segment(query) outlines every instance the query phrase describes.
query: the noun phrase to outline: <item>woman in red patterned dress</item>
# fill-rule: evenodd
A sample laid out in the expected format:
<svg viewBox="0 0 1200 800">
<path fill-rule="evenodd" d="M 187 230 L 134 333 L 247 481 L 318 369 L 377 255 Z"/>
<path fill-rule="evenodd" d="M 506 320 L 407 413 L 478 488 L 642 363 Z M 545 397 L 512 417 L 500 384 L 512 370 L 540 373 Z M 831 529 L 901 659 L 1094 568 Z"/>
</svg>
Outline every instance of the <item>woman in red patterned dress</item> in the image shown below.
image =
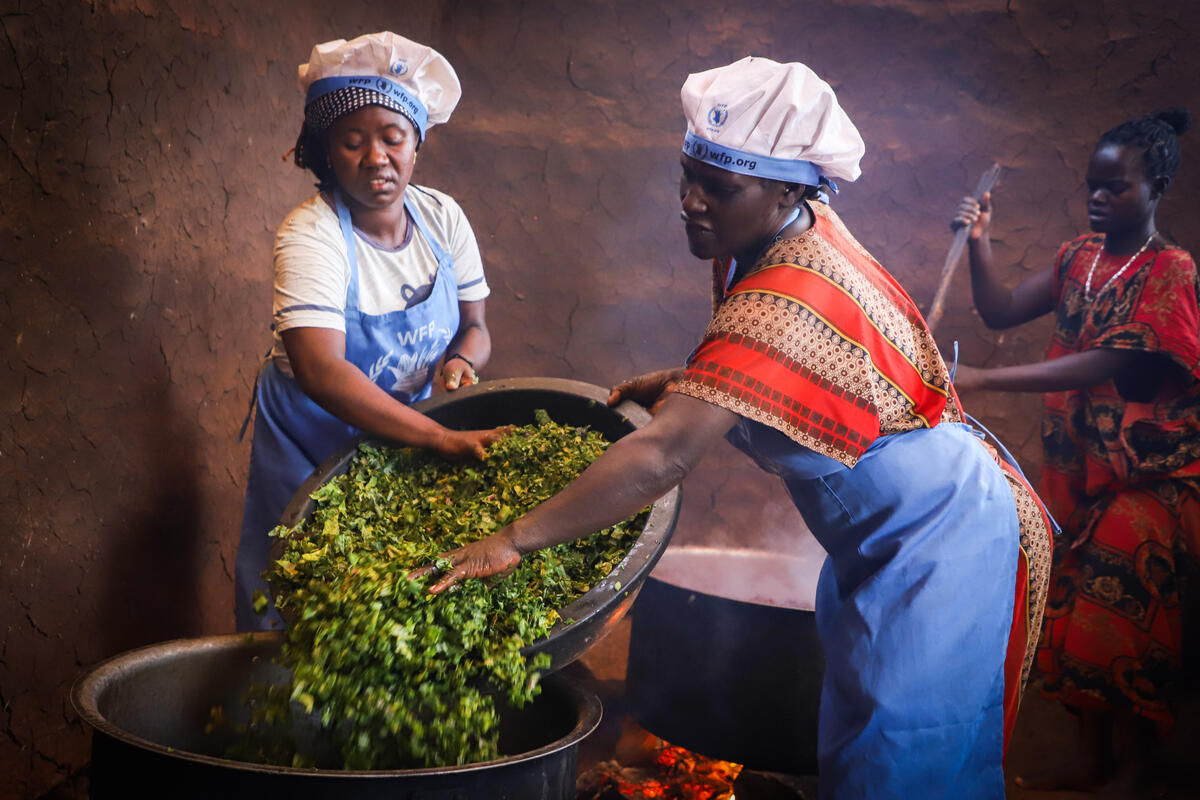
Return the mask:
<svg viewBox="0 0 1200 800">
<path fill-rule="evenodd" d="M 988 233 L 992 216 L 991 198 L 963 200 L 954 222 L 971 226 L 969 249 L 975 305 L 988 327 L 1002 330 L 1054 311 L 1057 325 L 1044 362 L 986 370 L 960 368 L 955 382 L 960 390 L 1045 391 L 1043 429 L 1045 457 L 1041 494 L 1065 531 L 1057 546 L 1039 659 L 1046 692 L 1079 716 L 1084 756 L 1040 778 L 1019 783 L 1037 788 L 1102 788 L 1111 796 L 1145 796 L 1154 740 L 1173 721 L 1170 699 L 1180 689 L 1182 637 L 1181 582 L 1200 553 L 1200 317 L 1196 267 L 1191 256 L 1157 232 L 1154 214 L 1181 161 L 1177 136 L 1190 127 L 1190 113 L 1175 108 L 1120 125 L 1101 136 L 1087 170 L 1089 224 L 1093 232 L 1063 244 L 1054 265 L 1009 291 L 993 269 Z"/>
</svg>

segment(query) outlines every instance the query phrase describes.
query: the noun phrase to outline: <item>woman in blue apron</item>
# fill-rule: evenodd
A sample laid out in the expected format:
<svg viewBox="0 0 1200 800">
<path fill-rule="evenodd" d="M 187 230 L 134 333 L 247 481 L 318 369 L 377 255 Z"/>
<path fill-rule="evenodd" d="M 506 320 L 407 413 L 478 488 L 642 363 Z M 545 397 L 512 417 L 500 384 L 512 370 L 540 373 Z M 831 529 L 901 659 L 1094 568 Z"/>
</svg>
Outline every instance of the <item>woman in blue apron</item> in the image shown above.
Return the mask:
<svg viewBox="0 0 1200 800">
<path fill-rule="evenodd" d="M 473 234 L 458 204 L 440 192 L 410 184 L 416 154 L 429 126 L 447 120 L 460 95 L 458 79 L 447 61 L 432 49 L 387 32 L 317 45 L 299 75 L 306 94 L 305 117 L 294 160 L 317 175 L 320 192 L 292 211 L 279 230 L 275 248 L 275 346 L 256 383 L 257 408 L 243 521 L 236 565 L 236 617 L 238 630 L 266 629 L 281 624 L 261 575 L 269 565 L 269 533 L 304 479 L 328 456 L 344 448 L 361 430 L 405 444 L 431 448 L 449 457 L 482 457 L 499 430 L 451 431 L 408 406 L 430 395 L 439 360 L 441 385 L 446 391 L 474 383 L 491 350 L 482 301 L 488 292 Z"/>
<path fill-rule="evenodd" d="M 804 65 L 751 58 L 689 77 L 682 92 L 688 127 L 681 158 L 680 199 L 690 251 L 713 264 L 714 312 L 706 334 L 683 369 L 663 371 L 617 386 L 611 402 L 627 397 L 659 407 L 651 423 L 616 442 L 567 489 L 496 534 L 447 554 L 453 565 L 429 587 L 442 592 L 458 580 L 503 573 L 530 551 L 590 533 L 637 511 L 681 480 L 719 438 L 726 437 L 784 484 L 812 533 L 828 553 L 817 588 L 816 618 L 826 660 L 818 733 L 819 792 L 823 800 L 893 798 L 1004 799 L 1003 755 L 1037 637 L 1048 577 L 1051 525 L 1024 479 L 972 430 L 955 396 L 949 370 L 914 302 L 824 203 L 836 180 L 856 180 L 864 143 L 828 85 Z"/>
</svg>

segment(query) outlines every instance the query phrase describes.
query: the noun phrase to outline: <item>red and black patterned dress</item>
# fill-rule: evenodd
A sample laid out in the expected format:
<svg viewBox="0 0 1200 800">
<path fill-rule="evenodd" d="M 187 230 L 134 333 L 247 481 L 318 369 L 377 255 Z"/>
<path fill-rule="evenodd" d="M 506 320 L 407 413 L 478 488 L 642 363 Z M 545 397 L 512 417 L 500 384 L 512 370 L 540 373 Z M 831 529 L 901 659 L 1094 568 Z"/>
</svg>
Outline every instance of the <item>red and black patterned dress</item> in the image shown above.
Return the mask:
<svg viewBox="0 0 1200 800">
<path fill-rule="evenodd" d="M 1101 253 L 1091 280 L 1092 297 L 1084 297 L 1087 277 L 1104 237 L 1088 234 L 1063 245 L 1056 263 L 1056 330 L 1047 351 L 1048 360 L 1097 348 L 1141 351 L 1167 359 L 1178 368 L 1160 367 L 1161 386 L 1127 385 L 1112 381 L 1086 390 L 1045 394 L 1043 432 L 1045 459 L 1041 495 L 1065 531 L 1057 547 L 1039 659 L 1047 693 L 1072 707 L 1125 708 L 1158 722 L 1172 721 L 1167 699 L 1181 669 L 1181 580 L 1200 555 L 1200 295 L 1195 262 L 1185 250 L 1169 246 L 1149 247 L 1126 272 L 1110 282 L 1128 258 Z M 1082 534 L 1088 539 L 1074 550 L 1069 544 Z"/>
</svg>

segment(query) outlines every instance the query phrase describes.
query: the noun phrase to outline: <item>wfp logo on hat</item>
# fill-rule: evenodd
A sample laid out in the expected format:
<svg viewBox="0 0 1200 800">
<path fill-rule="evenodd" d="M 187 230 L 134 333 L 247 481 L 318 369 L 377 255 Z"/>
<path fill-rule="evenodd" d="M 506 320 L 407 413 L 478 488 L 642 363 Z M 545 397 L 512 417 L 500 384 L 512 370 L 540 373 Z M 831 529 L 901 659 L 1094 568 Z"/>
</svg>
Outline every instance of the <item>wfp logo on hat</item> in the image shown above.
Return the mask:
<svg viewBox="0 0 1200 800">
<path fill-rule="evenodd" d="M 393 74 L 399 77 L 402 77 L 407 74 L 410 68 L 408 62 L 404 59 L 398 59 L 391 63 L 388 70 Z"/>
<path fill-rule="evenodd" d="M 717 104 L 707 113 L 707 122 L 713 128 L 718 129 L 724 125 L 728 117 L 728 108 L 726 104 Z"/>
</svg>

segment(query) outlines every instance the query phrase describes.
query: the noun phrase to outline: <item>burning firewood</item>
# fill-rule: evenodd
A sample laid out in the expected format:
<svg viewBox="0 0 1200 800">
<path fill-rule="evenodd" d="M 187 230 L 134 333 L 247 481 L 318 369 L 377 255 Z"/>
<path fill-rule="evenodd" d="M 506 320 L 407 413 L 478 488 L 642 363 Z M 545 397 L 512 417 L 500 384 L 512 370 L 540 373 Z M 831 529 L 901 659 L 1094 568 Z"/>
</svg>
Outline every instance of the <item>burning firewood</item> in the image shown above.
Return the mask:
<svg viewBox="0 0 1200 800">
<path fill-rule="evenodd" d="M 576 800 L 733 800 L 734 781 L 742 770 L 741 765 L 709 758 L 670 744 L 637 728 L 627 732 L 617 750 L 619 760 L 601 762 L 580 776 L 576 785 Z"/>
</svg>

